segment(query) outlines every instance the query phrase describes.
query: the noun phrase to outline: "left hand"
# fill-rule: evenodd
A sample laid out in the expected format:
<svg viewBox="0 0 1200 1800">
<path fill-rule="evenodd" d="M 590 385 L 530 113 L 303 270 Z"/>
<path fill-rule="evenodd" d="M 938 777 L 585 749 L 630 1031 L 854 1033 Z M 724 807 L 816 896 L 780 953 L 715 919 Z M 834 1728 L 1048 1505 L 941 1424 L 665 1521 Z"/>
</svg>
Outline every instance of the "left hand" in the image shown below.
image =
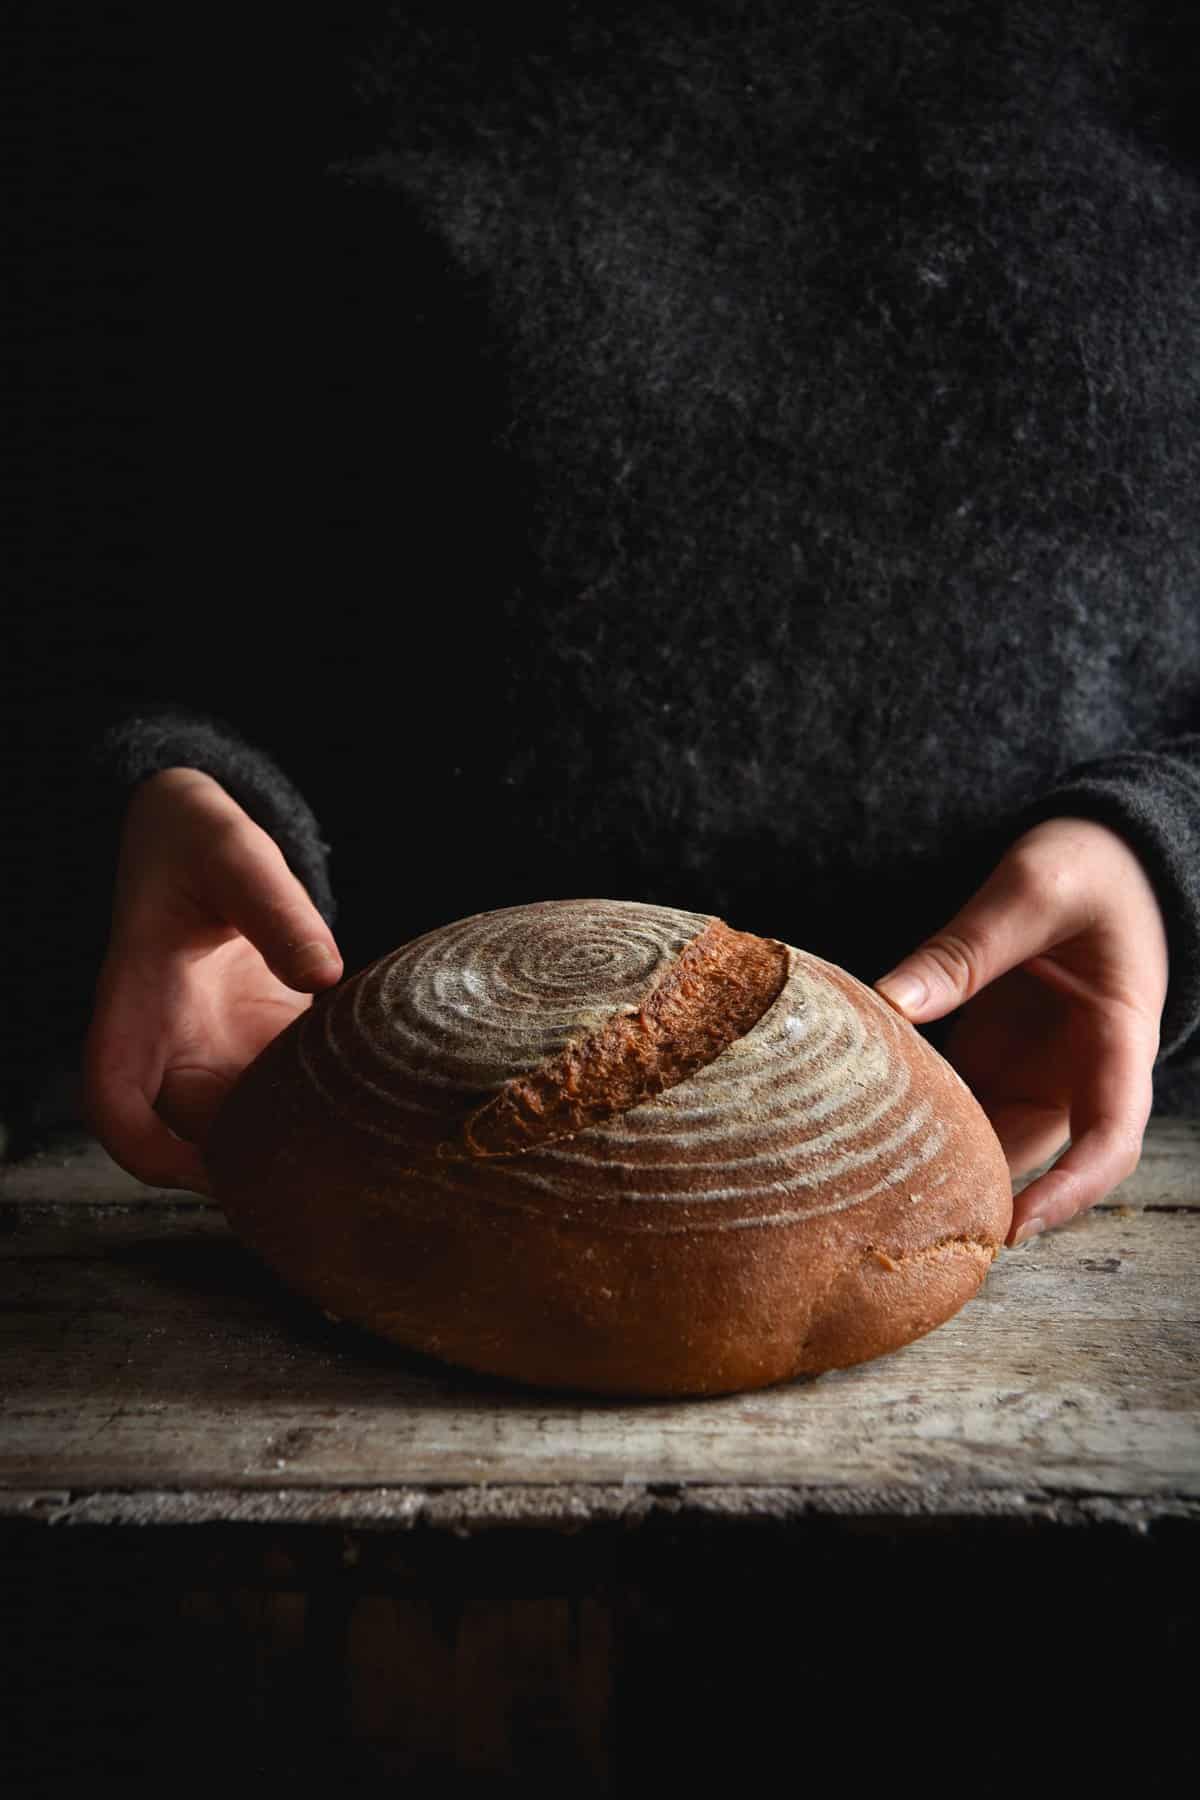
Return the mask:
<svg viewBox="0 0 1200 1800">
<path fill-rule="evenodd" d="M 1156 896 L 1138 855 L 1118 833 L 1094 821 L 1064 816 L 1043 822 L 1014 842 L 982 887 L 951 921 L 874 985 L 913 1024 L 932 1022 L 962 1006 L 946 1040 L 945 1055 L 975 1094 L 997 1133 L 1014 1178 L 1040 1166 L 1070 1141 L 1066 1154 L 1016 1198 L 1010 1246 L 1065 1222 L 1102 1199 L 1136 1169 L 1153 1100 L 1152 1079 L 1168 977 L 1167 937 Z M 894 988 L 902 974 L 924 987 L 924 996 L 910 1000 Z"/>
</svg>

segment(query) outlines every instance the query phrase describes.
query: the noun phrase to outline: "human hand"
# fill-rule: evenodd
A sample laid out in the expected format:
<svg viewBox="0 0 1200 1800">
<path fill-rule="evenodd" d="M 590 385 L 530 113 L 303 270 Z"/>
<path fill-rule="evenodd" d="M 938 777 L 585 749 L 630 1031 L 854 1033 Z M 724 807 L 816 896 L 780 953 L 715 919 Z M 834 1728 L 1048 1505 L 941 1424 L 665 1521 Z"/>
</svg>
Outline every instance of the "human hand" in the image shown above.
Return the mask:
<svg viewBox="0 0 1200 1800">
<path fill-rule="evenodd" d="M 116 877 L 110 938 L 98 980 L 83 1060 L 83 1105 L 88 1126 L 118 1164 L 147 1184 L 211 1192 L 200 1146 L 228 1090 L 261 1049 L 312 1003 L 313 992 L 340 980 L 343 965 L 331 932 L 276 844 L 213 778 L 193 769 L 172 768 L 147 779 L 135 790 L 125 815 Z"/>
<path fill-rule="evenodd" d="M 945 1055 L 975 1094 L 994 1127 L 1015 1178 L 1041 1166 L 1070 1139 L 1070 1148 L 1016 1199 L 1009 1244 L 1017 1244 L 1097 1203 L 1136 1169 L 1153 1098 L 1152 1075 L 1168 981 L 1168 945 L 1157 898 L 1138 856 L 1119 834 L 1095 821 L 1065 816 L 1040 823 L 1013 844 L 981 888 L 949 923 L 874 985 L 913 1024 L 931 1022 L 962 1006 L 946 1040 Z M 902 976 L 925 988 L 911 999 L 898 987 Z"/>
</svg>

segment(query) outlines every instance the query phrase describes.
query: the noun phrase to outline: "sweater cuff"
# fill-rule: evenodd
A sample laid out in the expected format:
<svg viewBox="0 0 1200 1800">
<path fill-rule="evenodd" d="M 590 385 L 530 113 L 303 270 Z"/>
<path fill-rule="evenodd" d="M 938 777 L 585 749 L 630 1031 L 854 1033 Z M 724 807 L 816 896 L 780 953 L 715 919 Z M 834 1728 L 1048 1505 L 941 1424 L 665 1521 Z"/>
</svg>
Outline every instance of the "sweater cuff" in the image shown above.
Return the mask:
<svg viewBox="0 0 1200 1800">
<path fill-rule="evenodd" d="M 1104 824 L 1124 837 L 1139 857 L 1157 895 L 1165 926 L 1170 964 L 1168 990 L 1160 1026 L 1160 1045 L 1155 1065 L 1200 1051 L 1200 734 L 1188 734 L 1143 750 L 1129 751 L 1077 765 L 1016 818 L 1009 842 L 1042 821 L 1061 816 L 1082 816 Z"/>
<path fill-rule="evenodd" d="M 87 817 L 106 834 L 115 860 L 117 833 L 134 786 L 171 766 L 193 768 L 216 779 L 253 821 L 270 834 L 327 924 L 332 927 L 337 913 L 328 873 L 329 844 L 321 837 L 318 822 L 302 795 L 269 755 L 247 741 L 223 719 L 170 707 L 143 710 L 110 727 L 87 752 L 82 777 L 86 791 Z"/>
</svg>

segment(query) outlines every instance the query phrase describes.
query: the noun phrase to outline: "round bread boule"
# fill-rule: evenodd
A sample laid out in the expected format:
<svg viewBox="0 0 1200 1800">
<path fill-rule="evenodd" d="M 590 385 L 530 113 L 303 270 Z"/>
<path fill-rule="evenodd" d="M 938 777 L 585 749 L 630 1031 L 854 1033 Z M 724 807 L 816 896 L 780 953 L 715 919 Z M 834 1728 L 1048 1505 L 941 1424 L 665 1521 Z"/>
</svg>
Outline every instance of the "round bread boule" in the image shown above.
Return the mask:
<svg viewBox="0 0 1200 1800">
<path fill-rule="evenodd" d="M 414 939 L 318 998 L 242 1073 L 204 1148 L 215 1194 L 240 1238 L 290 1285 L 328 1311 L 408 1347 L 478 1371 L 542 1386 L 642 1397 L 720 1394 L 861 1362 L 897 1348 L 942 1324 L 977 1292 L 1011 1225 L 1012 1185 L 1002 1149 L 982 1109 L 947 1061 L 876 993 L 836 965 L 777 941 L 736 932 L 707 915 L 625 901 L 570 899 L 482 912 Z"/>
</svg>

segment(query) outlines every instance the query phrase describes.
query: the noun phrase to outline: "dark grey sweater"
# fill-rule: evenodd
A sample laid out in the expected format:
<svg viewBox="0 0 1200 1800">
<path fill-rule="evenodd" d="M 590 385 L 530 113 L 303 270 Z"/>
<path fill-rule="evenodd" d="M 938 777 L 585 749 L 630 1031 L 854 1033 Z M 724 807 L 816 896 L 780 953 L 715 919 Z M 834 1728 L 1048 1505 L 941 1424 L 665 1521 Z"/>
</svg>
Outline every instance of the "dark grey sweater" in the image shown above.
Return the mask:
<svg viewBox="0 0 1200 1800">
<path fill-rule="evenodd" d="M 241 287 L 254 320 L 234 362 L 191 440 L 210 482 L 187 495 L 168 626 L 152 602 L 142 645 L 124 644 L 122 703 L 102 695 L 67 742 L 33 883 L 78 906 L 82 963 L 99 955 L 120 814 L 136 781 L 174 763 L 208 770 L 277 838 L 356 967 L 417 931 L 496 904 L 595 893 L 700 908 L 809 948 L 872 980 L 951 916 L 1030 823 L 1068 812 L 1110 823 L 1143 858 L 1166 918 L 1172 969 L 1156 1080 L 1160 1109 L 1200 1108 L 1200 95 L 1186 9 L 1127 0 L 783 0 L 562 6 L 549 25 L 451 4 L 398 6 L 393 33 L 371 32 L 330 173 L 299 181 Z M 233 553 L 249 518 L 258 532 L 248 558 Z"/>
</svg>

